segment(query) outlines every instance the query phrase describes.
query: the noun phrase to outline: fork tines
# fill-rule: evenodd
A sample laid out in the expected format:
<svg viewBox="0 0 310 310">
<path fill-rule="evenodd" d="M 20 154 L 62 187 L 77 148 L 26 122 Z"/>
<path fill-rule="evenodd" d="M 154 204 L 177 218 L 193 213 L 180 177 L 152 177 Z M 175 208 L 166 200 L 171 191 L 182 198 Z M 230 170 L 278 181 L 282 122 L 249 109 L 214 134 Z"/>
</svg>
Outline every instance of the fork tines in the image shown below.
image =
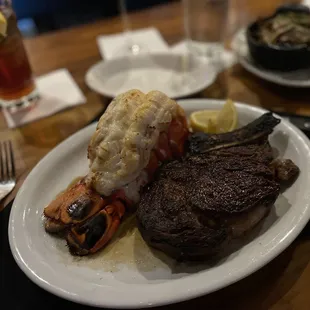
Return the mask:
<svg viewBox="0 0 310 310">
<path fill-rule="evenodd" d="M 9 180 L 14 180 L 15 178 L 15 168 L 13 150 L 11 141 L 3 141 L 5 142 L 0 142 L 0 182 L 5 182 Z"/>
</svg>

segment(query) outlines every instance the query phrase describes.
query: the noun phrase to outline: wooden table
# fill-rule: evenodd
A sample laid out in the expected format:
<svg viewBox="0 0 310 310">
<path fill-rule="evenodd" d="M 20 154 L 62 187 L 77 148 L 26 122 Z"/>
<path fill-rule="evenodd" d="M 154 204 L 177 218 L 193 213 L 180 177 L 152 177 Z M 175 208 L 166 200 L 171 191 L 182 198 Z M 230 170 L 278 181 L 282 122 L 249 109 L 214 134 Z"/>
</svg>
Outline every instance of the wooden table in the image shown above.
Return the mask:
<svg viewBox="0 0 310 310">
<path fill-rule="evenodd" d="M 61 112 L 53 116 L 43 119 L 13 130 L 8 129 L 1 113 L 0 120 L 0 139 L 13 139 L 16 155 L 17 172 L 19 180 L 18 186 L 5 202 L 13 198 L 24 178 L 38 161 L 55 146 L 60 142 L 89 123 L 93 118 L 104 110 L 110 99 L 101 97 L 87 88 L 84 82 L 84 75 L 89 67 L 101 59 L 96 42 L 96 37 L 101 34 L 108 34 L 122 31 L 122 25 L 119 17 L 52 33 L 25 40 L 25 43 L 35 75 L 40 75 L 59 68 L 66 67 L 70 71 L 87 98 L 87 103 L 72 109 Z M 308 292 L 310 285 L 310 245 L 309 236 L 300 237 L 283 253 L 264 268 L 247 278 L 227 288 L 204 297 L 177 305 L 166 307 L 172 309 L 185 309 L 189 308 L 198 309 L 291 309 L 306 310 L 310 309 L 310 296 Z M 310 116 L 310 94 L 308 89 L 289 89 L 266 82 L 245 71 L 240 65 L 237 64 L 221 73 L 213 84 L 194 97 L 223 98 L 227 97 L 276 111 L 283 111 Z M 182 9 L 180 4 L 178 2 L 131 14 L 132 28 L 140 28 L 152 25 L 157 27 L 169 44 L 175 43 L 183 38 Z M 232 0 L 230 15 L 230 31 L 228 37 L 239 27 L 260 15 L 269 14 L 283 1 L 277 0 L 261 1 L 251 0 Z"/>
</svg>

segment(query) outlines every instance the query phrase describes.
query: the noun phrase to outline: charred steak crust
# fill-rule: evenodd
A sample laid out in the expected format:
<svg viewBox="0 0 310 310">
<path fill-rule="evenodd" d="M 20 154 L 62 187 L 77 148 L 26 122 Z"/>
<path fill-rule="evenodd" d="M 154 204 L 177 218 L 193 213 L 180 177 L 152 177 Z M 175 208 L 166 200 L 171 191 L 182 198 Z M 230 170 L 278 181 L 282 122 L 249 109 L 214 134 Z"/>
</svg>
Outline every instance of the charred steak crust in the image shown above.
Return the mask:
<svg viewBox="0 0 310 310">
<path fill-rule="evenodd" d="M 222 157 L 217 150 L 216 154 L 212 153 L 190 157 L 180 161 L 173 161 L 163 166 L 156 178 L 143 194 L 137 210 L 137 218 L 142 236 L 152 246 L 163 250 L 170 255 L 176 258 L 192 259 L 216 254 L 230 237 L 232 224 L 238 216 L 246 217 L 248 213 L 257 208 L 264 207 L 268 210 L 274 203 L 279 193 L 279 184 L 273 180 L 272 170 L 267 166 L 251 158 L 241 160 L 236 157 Z"/>
<path fill-rule="evenodd" d="M 228 232 L 225 227 L 214 223 L 218 227 L 213 227 L 204 224 L 201 220 L 198 212 L 193 212 L 187 203 L 186 194 L 186 190 L 183 185 L 180 185 L 173 181 L 168 182 L 164 179 L 160 179 L 151 185 L 151 189 L 144 192 L 143 202 L 137 210 L 137 217 L 138 227 L 144 240 L 153 247 L 161 250 L 171 256 L 178 259 L 197 259 L 206 255 L 211 256 L 219 251 L 219 247 L 228 240 Z"/>
<path fill-rule="evenodd" d="M 275 176 L 277 180 L 283 183 L 290 182 L 298 176 L 300 171 L 299 167 L 295 165 L 295 163 L 290 159 L 274 159 L 276 160 L 272 161 L 270 165 L 274 172 Z"/>
<path fill-rule="evenodd" d="M 144 190 L 137 208 L 137 223 L 142 236 L 149 245 L 160 250 L 177 259 L 190 260 L 205 258 L 217 254 L 227 242 L 232 238 L 238 237 L 251 230 L 266 216 L 280 193 L 280 180 L 287 179 L 296 174 L 295 164 L 290 161 L 274 161 L 273 152 L 268 140 L 268 136 L 280 121 L 270 113 L 266 113 L 253 122 L 242 128 L 232 132 L 218 135 L 212 134 L 193 134 L 188 141 L 188 153 L 181 159 L 164 164 L 157 172 L 155 179 Z"/>
<path fill-rule="evenodd" d="M 192 189 L 188 191 L 188 199 L 193 207 L 196 207 L 206 214 L 219 217 L 232 215 L 247 211 L 252 208 L 262 204 L 271 197 L 271 201 L 276 198 L 279 193 L 279 184 L 273 180 L 272 172 L 267 166 L 252 160 L 244 160 L 242 161 L 238 158 L 221 158 L 211 155 L 199 160 L 199 164 L 193 169 L 192 162 L 186 171 L 191 180 Z M 176 172 L 174 171 L 170 174 L 170 178 Z M 202 166 L 203 161 L 206 163 Z"/>
<path fill-rule="evenodd" d="M 200 132 L 192 134 L 189 140 L 188 148 L 190 154 L 200 154 L 215 149 L 220 148 L 224 146 L 229 146 L 237 144 L 244 144 L 250 142 L 251 140 L 252 144 L 255 139 L 266 138 L 273 130 L 276 125 L 280 123 L 280 119 L 274 117 L 272 113 L 270 112 L 264 114 L 252 122 L 245 126 L 232 132 L 225 133 L 219 134 L 207 134 Z"/>
</svg>

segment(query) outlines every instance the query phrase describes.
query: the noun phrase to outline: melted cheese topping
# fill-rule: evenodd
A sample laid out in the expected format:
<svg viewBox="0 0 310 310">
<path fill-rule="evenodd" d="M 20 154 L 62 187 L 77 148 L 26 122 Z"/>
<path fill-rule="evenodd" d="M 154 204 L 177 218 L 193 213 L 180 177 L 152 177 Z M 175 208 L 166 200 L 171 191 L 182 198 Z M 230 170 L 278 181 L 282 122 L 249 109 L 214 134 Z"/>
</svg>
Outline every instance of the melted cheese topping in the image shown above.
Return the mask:
<svg viewBox="0 0 310 310">
<path fill-rule="evenodd" d="M 149 161 L 151 151 L 156 145 L 160 132 L 167 131 L 171 120 L 179 115 L 184 115 L 184 112 L 176 102 L 159 91 L 152 91 L 146 94 L 138 90 L 131 90 L 116 97 L 110 104 L 100 119 L 95 132 L 90 142 L 88 150 L 88 157 L 90 161 L 90 170 L 87 179 L 91 181 L 93 188 L 102 195 L 109 196 L 113 190 L 124 188 L 128 198 L 135 202 L 139 199 L 139 188 L 147 182 L 147 175 L 143 170 L 147 165 Z"/>
</svg>

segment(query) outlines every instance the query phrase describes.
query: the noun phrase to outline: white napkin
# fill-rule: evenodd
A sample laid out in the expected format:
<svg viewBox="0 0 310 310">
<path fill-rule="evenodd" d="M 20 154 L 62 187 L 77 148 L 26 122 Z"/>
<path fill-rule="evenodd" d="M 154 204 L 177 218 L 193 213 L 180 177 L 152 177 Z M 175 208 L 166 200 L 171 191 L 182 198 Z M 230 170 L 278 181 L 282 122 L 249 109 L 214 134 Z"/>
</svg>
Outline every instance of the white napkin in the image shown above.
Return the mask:
<svg viewBox="0 0 310 310">
<path fill-rule="evenodd" d="M 310 7 L 310 0 L 304 0 L 304 2 L 303 0 L 301 4 L 305 5 Z"/>
<path fill-rule="evenodd" d="M 199 49 L 199 48 L 204 49 L 208 48 L 212 49 L 213 48 L 218 50 L 220 49 L 222 53 L 221 58 L 222 64 L 218 68 L 221 70 L 226 69 L 237 63 L 237 59 L 235 55 L 232 51 L 225 49 L 220 46 L 220 44 L 212 43 L 208 43 L 196 42 L 195 46 Z M 187 53 L 188 51 L 186 41 L 182 41 L 172 46 L 171 47 L 171 51 L 177 53 Z"/>
<path fill-rule="evenodd" d="M 51 115 L 64 109 L 72 107 L 86 102 L 86 99 L 82 92 L 75 82 L 71 75 L 67 69 L 60 69 L 39 77 L 35 81 L 40 97 L 35 105 L 25 109 L 22 109 L 16 112 L 12 112 L 7 109 L 3 109 L 3 113 L 7 122 L 9 128 L 14 128 L 25 124 Z"/>
<path fill-rule="evenodd" d="M 127 33 L 125 32 L 116 34 L 108 35 L 101 35 L 97 37 L 97 42 L 100 53 L 102 57 L 106 60 L 117 57 L 125 55 L 130 52 L 129 48 L 130 44 L 136 44 L 141 47 L 140 52 L 143 53 L 157 52 L 161 52 L 169 50 L 169 47 L 165 40 L 162 37 L 160 33 L 156 28 L 151 27 L 149 28 L 141 29 L 133 31 Z"/>
</svg>

